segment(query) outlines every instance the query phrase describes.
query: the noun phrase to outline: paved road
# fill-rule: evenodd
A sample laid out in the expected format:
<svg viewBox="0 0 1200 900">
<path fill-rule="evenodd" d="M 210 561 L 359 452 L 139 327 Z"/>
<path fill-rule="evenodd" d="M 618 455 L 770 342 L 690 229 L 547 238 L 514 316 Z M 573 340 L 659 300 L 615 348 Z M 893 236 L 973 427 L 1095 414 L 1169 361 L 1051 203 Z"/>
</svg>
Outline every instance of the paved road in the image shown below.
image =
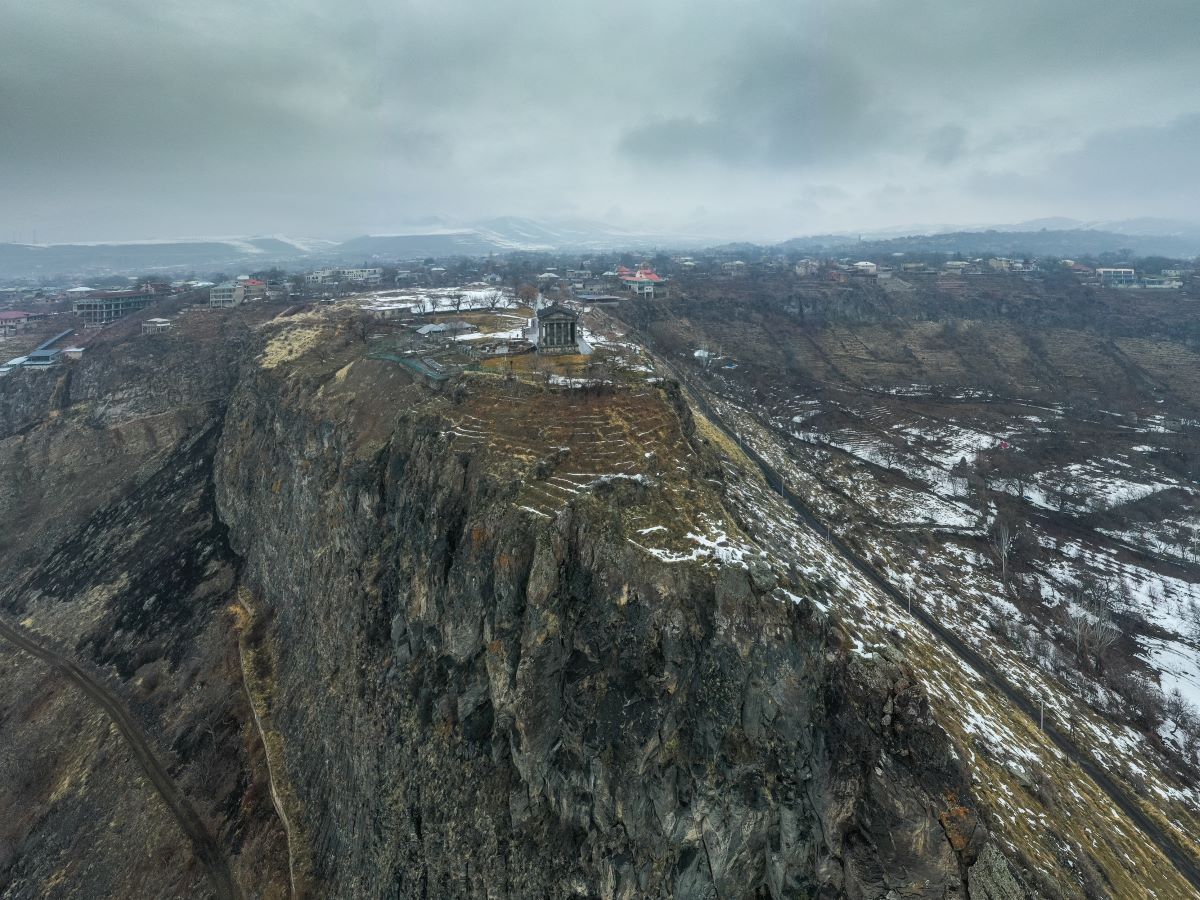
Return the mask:
<svg viewBox="0 0 1200 900">
<path fill-rule="evenodd" d="M 42 661 L 74 683 L 105 712 L 115 725 L 149 780 L 167 805 L 193 846 L 196 856 L 204 867 L 219 900 L 240 900 L 241 894 L 235 882 L 227 859 L 188 798 L 181 792 L 151 748 L 140 726 L 118 698 L 99 680 L 73 661 L 40 644 L 21 629 L 0 619 L 0 638 Z"/>
<path fill-rule="evenodd" d="M 805 524 L 826 538 L 851 565 L 897 604 L 906 609 L 949 647 L 962 660 L 974 669 L 1035 723 L 1040 719 L 1035 703 L 1016 690 L 989 661 L 915 602 L 910 607 L 909 598 L 892 585 L 870 564 L 814 515 L 804 502 L 786 487 L 780 474 L 736 433 L 726 425 L 712 405 L 686 381 L 671 369 L 692 400 L 716 426 L 735 442 L 758 467 L 771 487 L 782 497 Z M 1042 730 L 1061 751 L 1105 791 L 1113 802 L 1159 849 L 1200 895 L 1200 862 L 1146 814 L 1134 798 L 1088 755 L 1080 751 L 1069 738 L 1048 722 Z"/>
</svg>

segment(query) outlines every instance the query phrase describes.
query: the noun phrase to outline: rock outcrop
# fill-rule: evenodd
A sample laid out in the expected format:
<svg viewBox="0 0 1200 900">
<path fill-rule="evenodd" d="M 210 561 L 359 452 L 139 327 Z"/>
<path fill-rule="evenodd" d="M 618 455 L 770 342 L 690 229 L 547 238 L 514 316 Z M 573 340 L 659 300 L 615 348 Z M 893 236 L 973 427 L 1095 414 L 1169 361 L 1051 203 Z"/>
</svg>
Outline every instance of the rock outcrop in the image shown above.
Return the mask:
<svg viewBox="0 0 1200 900">
<path fill-rule="evenodd" d="M 987 830 L 981 827 L 956 845 L 938 819 L 970 804 L 967 782 L 918 693 L 891 662 L 849 665 L 811 606 L 780 598 L 763 567 L 667 563 L 639 550 L 622 524 L 622 513 L 648 503 L 655 488 L 622 481 L 582 495 L 552 521 L 519 507 L 511 463 L 488 449 L 455 450 L 452 401 L 394 381 L 383 363 L 364 361 L 336 372 L 265 372 L 241 385 L 230 408 L 217 468 L 218 504 L 273 647 L 274 718 L 284 740 L 288 776 L 297 793 L 316 894 L 381 897 L 789 897 L 965 896 L 965 873 Z M 691 470 L 712 474 L 697 443 Z M 657 402 L 674 416 L 682 414 L 664 394 Z"/>
<path fill-rule="evenodd" d="M 616 451 L 572 446 L 569 427 L 548 448 L 520 441 L 584 401 L 551 387 L 466 377 L 440 393 L 416 383 L 394 362 L 363 359 L 362 345 L 326 321 L 302 321 L 263 341 L 210 315 L 169 352 L 150 346 L 140 358 L 116 346 L 8 401 L 0 457 L 23 473 L 0 509 L 45 511 L 35 536 L 16 533 L 0 555 L 13 584 L 0 598 L 5 612 L 102 677 L 136 716 L 218 838 L 246 895 L 322 897 L 489 898 L 1012 897 L 1021 888 L 989 839 L 962 765 L 901 658 L 850 654 L 826 618 L 762 558 L 647 550 L 649 537 L 678 520 L 722 519 L 724 480 L 738 476 L 718 463 L 672 384 L 588 398 L 587 420 L 607 422 L 624 402 L 625 457 L 647 461 L 642 472 L 591 477 L 591 465 Z M 10 897 L 203 896 L 208 887 L 182 839 L 98 713 L 38 666 L 0 647 L 0 683 L 14 700 L 0 708 L 1 763 L 15 772 L 65 729 L 76 735 L 42 758 L 45 775 L 0 786 L 0 810 L 23 811 L 0 826 L 0 893 Z M 107 476 L 66 507 L 63 478 L 38 480 L 36 454 L 50 471 Z M 677 440 L 670 449 L 635 446 L 653 427 Z M 486 438 L 505 423 L 509 443 Z M 537 506 L 557 490 L 561 507 Z"/>
</svg>

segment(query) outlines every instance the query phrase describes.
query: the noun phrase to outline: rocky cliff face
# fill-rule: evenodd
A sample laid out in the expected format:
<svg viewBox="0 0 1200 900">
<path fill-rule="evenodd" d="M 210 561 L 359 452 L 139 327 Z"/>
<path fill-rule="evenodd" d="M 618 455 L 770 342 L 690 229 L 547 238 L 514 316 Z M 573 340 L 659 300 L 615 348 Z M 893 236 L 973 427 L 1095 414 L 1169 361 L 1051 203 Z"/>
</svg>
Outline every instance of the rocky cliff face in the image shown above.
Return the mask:
<svg viewBox="0 0 1200 900">
<path fill-rule="evenodd" d="M 298 371 L 278 366 L 242 383 L 230 407 L 216 471 L 218 504 L 265 627 L 272 665 L 273 711 L 297 804 L 297 850 L 306 858 L 314 895 L 377 897 L 797 897 L 965 896 L 968 867 L 987 836 L 974 814 L 966 781 L 919 692 L 887 661 L 847 663 L 810 605 L 783 598 L 769 573 L 742 564 L 668 563 L 640 549 L 626 523 L 630 511 L 653 508 L 659 486 L 630 479 L 607 482 L 581 493 L 553 519 L 519 504 L 521 462 L 487 444 L 462 450 L 454 427 L 471 398 L 433 396 L 379 362 L 337 362 Z M 669 393 L 657 393 L 658 412 L 677 418 L 692 445 L 683 480 L 699 502 L 721 502 L 711 483 L 720 470 Z"/>
<path fill-rule="evenodd" d="M 120 498 L 135 484 L 149 476 L 178 443 L 222 418 L 225 401 L 237 379 L 240 363 L 249 354 L 253 339 L 244 322 L 199 314 L 173 334 L 140 337 L 136 323 L 121 323 L 127 334 L 112 334 L 92 344 L 81 361 L 52 372 L 14 372 L 0 383 L 0 504 L 0 562 L 18 569 L 35 564 L 46 550 L 101 505 Z"/>
<path fill-rule="evenodd" d="M 4 389 L 0 394 L 0 437 L 4 438 L 28 428 L 60 405 L 60 399 L 67 386 L 66 374 L 23 371 L 19 370 L 5 377 Z"/>
<path fill-rule="evenodd" d="M 229 858 L 235 876 L 248 896 L 282 897 L 286 889 L 282 836 L 269 800 L 261 747 L 250 723 L 229 610 L 240 561 L 230 552 L 213 500 L 212 462 L 241 351 L 236 338 L 251 338 L 244 323 L 201 320 L 170 346 L 105 334 L 85 359 L 58 372 L 18 374 L 0 384 L 5 429 L 0 438 L 0 607 L 4 620 L 95 678 L 128 713 Z M 58 670 L 35 660 L 0 640 L 0 865 L 0 896 L 16 898 L 208 897 L 212 886 L 180 826 L 144 774 L 134 753 L 98 705 Z"/>
<path fill-rule="evenodd" d="M 246 897 L 498 898 L 1021 897 L 1020 889 L 982 824 L 964 771 L 901 660 L 853 655 L 801 587 L 753 553 L 722 505 L 733 471 L 723 465 L 670 384 L 595 395 L 477 375 L 434 393 L 392 362 L 364 359 L 362 343 L 320 318 L 273 326 L 262 336 L 231 316 L 197 317 L 176 346 L 118 339 L 63 375 L 8 394 L 0 456 L 11 477 L 3 511 L 40 516 L 32 533 L 9 527 L 0 557 L 11 586 L 0 597 L 4 615 L 96 674 L 131 712 L 217 840 Z M 205 896 L 211 888 L 186 841 L 103 716 L 58 675 L 0 645 L 0 767 L 17 774 L 0 786 L 0 894 L 6 897 Z"/>
</svg>

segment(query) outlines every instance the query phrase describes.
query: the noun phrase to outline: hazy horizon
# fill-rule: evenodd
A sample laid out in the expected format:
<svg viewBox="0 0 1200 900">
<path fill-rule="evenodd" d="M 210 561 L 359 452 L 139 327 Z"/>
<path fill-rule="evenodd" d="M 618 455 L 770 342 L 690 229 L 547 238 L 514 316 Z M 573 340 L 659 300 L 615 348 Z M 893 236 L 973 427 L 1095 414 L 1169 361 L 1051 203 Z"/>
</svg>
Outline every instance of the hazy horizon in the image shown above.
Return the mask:
<svg viewBox="0 0 1200 900">
<path fill-rule="evenodd" d="M 1200 237 L 1200 217 L 1194 220 L 1136 217 L 1124 220 L 1077 220 L 1064 217 L 1049 217 L 1018 222 L 954 222 L 883 225 L 873 228 L 848 228 L 748 235 L 736 231 L 692 233 L 629 229 L 614 233 L 612 246 L 635 246 L 639 240 L 659 240 L 666 246 L 702 248 L 727 243 L 775 244 L 791 240 L 827 237 L 861 238 L 869 241 L 983 231 L 1014 232 L 1092 230 L 1132 236 L 1165 237 L 1181 232 L 1189 237 Z M 288 243 L 305 252 L 318 252 L 361 237 L 417 237 L 474 233 L 486 236 L 491 228 L 502 229 L 507 218 L 516 227 L 525 222 L 552 231 L 556 226 L 600 229 L 613 224 L 596 220 L 500 216 L 468 222 L 431 221 L 410 223 L 376 231 L 354 230 L 333 234 L 286 233 L 282 231 L 234 234 L 181 234 L 110 238 L 96 236 L 63 241 L 45 240 L 41 235 L 0 237 L 0 244 L 34 247 L 71 246 L 151 246 L 155 244 L 224 243 L 235 245 L 248 241 L 277 240 Z M 549 242 L 531 238 L 523 249 L 568 249 L 573 246 L 596 246 L 596 240 Z"/>
<path fill-rule="evenodd" d="M 6 127 L 0 144 L 0 239 L 49 243 L 269 234 L 322 238 L 400 231 L 424 221 L 464 223 L 496 216 L 590 219 L 628 230 L 761 240 L 932 223 L 1001 223 L 1062 216 L 1088 221 L 1140 217 L 1193 218 L 1200 202 L 1200 94 L 1199 16 L 1186 0 L 1162 0 L 1115 10 L 1072 0 L 1052 5 L 1021 0 L 1000 10 L 929 0 L 899 6 L 868 2 L 636 3 L 480 6 L 457 3 L 258 4 L 49 1 L 9 8 L 0 42 L 0 103 Z"/>
</svg>

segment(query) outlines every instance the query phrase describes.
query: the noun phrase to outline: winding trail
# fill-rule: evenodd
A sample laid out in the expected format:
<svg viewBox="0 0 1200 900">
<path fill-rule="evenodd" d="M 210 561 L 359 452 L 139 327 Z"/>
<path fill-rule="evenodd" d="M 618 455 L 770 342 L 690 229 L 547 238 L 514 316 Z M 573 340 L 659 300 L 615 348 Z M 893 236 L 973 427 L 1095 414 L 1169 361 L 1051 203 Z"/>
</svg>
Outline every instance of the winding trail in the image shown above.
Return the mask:
<svg viewBox="0 0 1200 900">
<path fill-rule="evenodd" d="M 757 465 L 769 486 L 785 500 L 802 522 L 825 538 L 849 564 L 900 607 L 906 610 L 942 641 L 964 662 L 977 672 L 1036 724 L 1040 720 L 1036 704 L 1015 689 L 989 661 L 917 603 L 912 603 L 874 567 L 820 520 L 797 495 L 788 489 L 780 473 L 726 424 L 712 405 L 668 364 L 660 360 L 660 364 L 679 382 L 697 408 Z M 1163 854 L 1200 895 L 1200 862 L 1146 814 L 1132 795 L 1050 722 L 1040 728 L 1057 747 L 1106 793 L 1113 802 Z"/>
<path fill-rule="evenodd" d="M 40 660 L 75 684 L 107 715 L 129 747 L 146 776 L 165 803 L 192 845 L 194 853 L 204 868 L 218 900 L 241 900 L 241 893 L 234 879 L 227 858 L 189 799 L 182 793 L 152 749 L 142 729 L 118 697 L 99 680 L 74 661 L 40 644 L 23 630 L 0 619 L 0 637 L 18 649 Z"/>
<path fill-rule="evenodd" d="M 282 768 L 281 762 L 272 760 L 272 747 L 268 739 L 268 732 L 258 709 L 252 687 L 254 680 L 246 642 L 245 628 L 237 641 L 239 660 L 243 678 L 243 687 L 256 729 L 263 747 L 267 768 L 269 790 L 273 805 L 284 832 L 288 860 L 289 898 L 303 898 L 307 893 L 297 888 L 296 841 L 294 828 L 286 810 L 285 802 L 277 786 L 276 768 Z M 238 601 L 251 624 L 256 620 L 256 614 L 246 599 L 245 590 L 241 589 L 238 594 Z"/>
</svg>

